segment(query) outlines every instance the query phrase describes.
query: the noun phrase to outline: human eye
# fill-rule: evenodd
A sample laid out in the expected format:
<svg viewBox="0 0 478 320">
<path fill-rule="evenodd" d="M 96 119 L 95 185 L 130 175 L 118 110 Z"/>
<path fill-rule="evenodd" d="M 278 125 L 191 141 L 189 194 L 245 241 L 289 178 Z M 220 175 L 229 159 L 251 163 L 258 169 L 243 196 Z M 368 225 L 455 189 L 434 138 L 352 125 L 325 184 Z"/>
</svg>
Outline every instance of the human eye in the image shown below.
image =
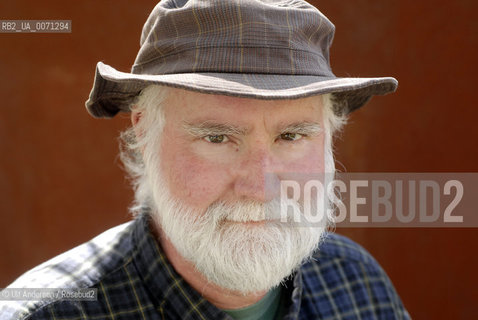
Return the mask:
<svg viewBox="0 0 478 320">
<path fill-rule="evenodd" d="M 295 133 L 291 132 L 281 133 L 280 138 L 281 140 L 290 141 L 296 141 L 304 137 L 304 135 L 297 133 Z"/>
<path fill-rule="evenodd" d="M 204 140 L 210 143 L 219 144 L 224 143 L 229 141 L 229 139 L 226 135 L 222 134 L 218 134 L 216 135 L 208 135 L 203 137 Z"/>
</svg>

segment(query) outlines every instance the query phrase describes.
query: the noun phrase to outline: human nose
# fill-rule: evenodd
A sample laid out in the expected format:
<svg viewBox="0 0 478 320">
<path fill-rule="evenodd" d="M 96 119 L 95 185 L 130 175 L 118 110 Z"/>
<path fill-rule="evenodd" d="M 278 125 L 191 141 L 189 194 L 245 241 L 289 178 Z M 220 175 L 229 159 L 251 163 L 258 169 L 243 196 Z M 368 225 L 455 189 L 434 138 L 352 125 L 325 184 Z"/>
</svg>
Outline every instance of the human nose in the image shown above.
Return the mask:
<svg viewBox="0 0 478 320">
<path fill-rule="evenodd" d="M 276 173 L 278 163 L 270 149 L 265 145 L 252 148 L 245 152 L 236 170 L 236 177 L 234 183 L 234 190 L 237 197 L 249 200 L 257 201 L 262 203 L 270 201 L 277 196 L 276 193 L 277 178 Z"/>
</svg>

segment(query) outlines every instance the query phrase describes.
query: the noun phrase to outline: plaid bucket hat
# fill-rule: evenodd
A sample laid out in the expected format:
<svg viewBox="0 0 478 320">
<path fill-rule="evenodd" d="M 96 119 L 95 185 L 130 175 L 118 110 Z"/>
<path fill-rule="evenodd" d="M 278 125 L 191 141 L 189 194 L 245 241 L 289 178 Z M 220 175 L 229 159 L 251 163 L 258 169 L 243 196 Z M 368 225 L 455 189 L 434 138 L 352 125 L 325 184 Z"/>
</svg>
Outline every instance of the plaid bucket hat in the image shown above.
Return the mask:
<svg viewBox="0 0 478 320">
<path fill-rule="evenodd" d="M 121 72 L 102 62 L 97 63 L 94 84 L 85 106 L 93 117 L 111 118 L 120 111 L 128 112 L 131 104 L 146 86 L 156 84 L 213 94 L 260 99 L 293 99 L 333 92 L 336 102 L 336 113 L 346 114 L 362 106 L 374 95 L 382 95 L 395 91 L 398 83 L 395 79 L 390 77 L 372 78 L 339 78 L 332 73 L 329 60 L 329 51 L 336 27 L 316 8 L 303 0 L 163 0 L 153 9 L 142 30 L 139 52 L 132 67 L 131 73 Z"/>
</svg>

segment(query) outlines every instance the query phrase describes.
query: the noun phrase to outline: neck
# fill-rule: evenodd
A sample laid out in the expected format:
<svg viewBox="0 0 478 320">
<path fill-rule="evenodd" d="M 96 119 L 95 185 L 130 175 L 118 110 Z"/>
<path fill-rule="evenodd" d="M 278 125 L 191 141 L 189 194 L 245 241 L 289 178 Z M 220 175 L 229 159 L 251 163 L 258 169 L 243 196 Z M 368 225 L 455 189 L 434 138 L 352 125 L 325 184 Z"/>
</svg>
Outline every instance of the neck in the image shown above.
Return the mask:
<svg viewBox="0 0 478 320">
<path fill-rule="evenodd" d="M 191 262 L 183 258 L 175 248 L 166 235 L 162 232 L 160 228 L 156 228 L 155 233 L 158 240 L 166 256 L 178 274 L 193 288 L 198 292 L 207 300 L 218 308 L 223 309 L 237 309 L 249 306 L 259 301 L 265 296 L 266 292 L 260 292 L 248 294 L 244 294 L 239 292 L 226 289 L 214 284 L 207 280 L 203 274 L 199 272 Z"/>
</svg>

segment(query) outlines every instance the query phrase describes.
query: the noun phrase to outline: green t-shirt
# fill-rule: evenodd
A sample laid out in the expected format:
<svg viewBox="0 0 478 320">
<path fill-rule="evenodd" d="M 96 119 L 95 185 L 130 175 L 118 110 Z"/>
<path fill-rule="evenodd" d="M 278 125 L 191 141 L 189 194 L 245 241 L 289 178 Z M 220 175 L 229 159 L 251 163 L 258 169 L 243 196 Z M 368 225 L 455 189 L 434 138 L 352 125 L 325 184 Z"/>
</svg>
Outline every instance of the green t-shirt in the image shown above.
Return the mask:
<svg viewBox="0 0 478 320">
<path fill-rule="evenodd" d="M 237 320 L 271 320 L 278 319 L 282 312 L 281 303 L 281 286 L 280 286 L 268 292 L 261 300 L 254 304 L 250 306 L 239 309 L 223 310 L 227 313 L 233 318 Z"/>
</svg>

